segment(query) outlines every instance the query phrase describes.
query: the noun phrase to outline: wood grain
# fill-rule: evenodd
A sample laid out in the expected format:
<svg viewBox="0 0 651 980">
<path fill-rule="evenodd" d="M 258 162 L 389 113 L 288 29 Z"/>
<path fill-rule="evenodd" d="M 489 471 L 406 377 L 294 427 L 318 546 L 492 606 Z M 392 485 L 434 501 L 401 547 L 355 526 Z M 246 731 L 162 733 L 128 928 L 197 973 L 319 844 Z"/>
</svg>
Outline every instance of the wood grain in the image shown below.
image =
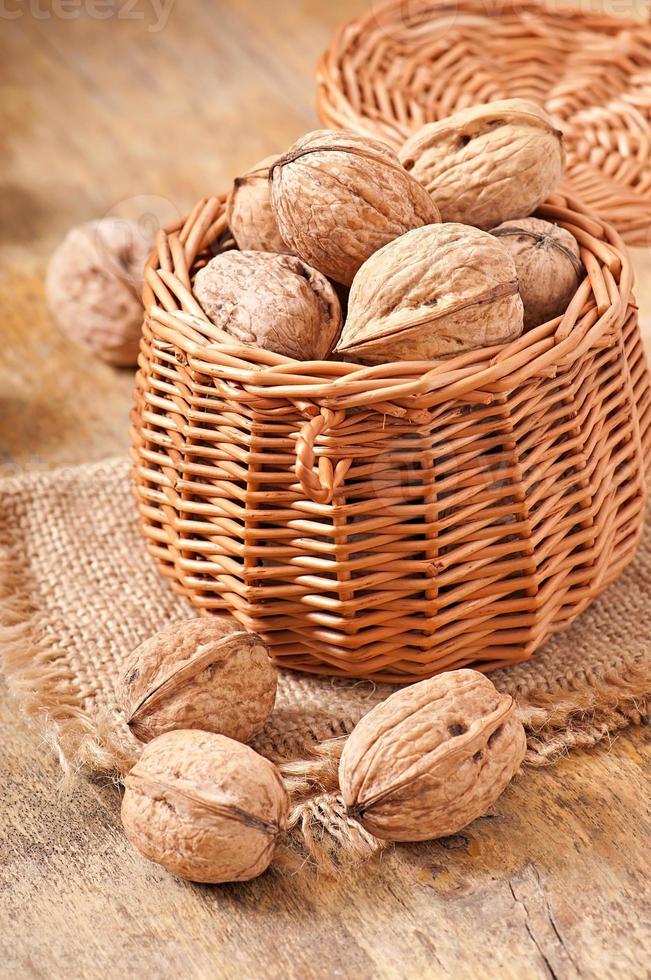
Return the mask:
<svg viewBox="0 0 651 980">
<path fill-rule="evenodd" d="M 631 731 L 593 753 L 576 753 L 552 769 L 520 777 L 489 817 L 448 842 L 396 848 L 372 866 L 331 879 L 316 878 L 307 868 L 292 876 L 271 873 L 247 885 L 199 888 L 175 880 L 134 853 L 120 831 L 115 789 L 86 782 L 61 796 L 56 762 L 5 697 L 0 704 L 0 864 L 2 973 L 12 977 L 265 977 L 646 978 L 651 947 L 648 866 L 651 820 L 646 810 L 650 750 L 642 730 Z M 154 222 L 182 214 L 203 194 L 223 189 L 234 175 L 315 125 L 313 67 L 336 24 L 370 6 L 360 0 L 299 0 L 293 3 L 211 0 L 174 4 L 164 29 L 152 33 L 151 7 L 138 0 L 143 19 L 94 19 L 90 2 L 78 5 L 85 15 L 64 20 L 56 3 L 37 6 L 51 17 L 35 17 L 26 2 L 21 17 L 1 23 L 0 126 L 5 135 L 0 182 L 0 461 L 4 472 L 85 461 L 124 451 L 133 374 L 90 361 L 55 330 L 45 308 L 42 278 L 48 255 L 71 223 L 117 212 Z M 645 250 L 637 250 L 638 297 L 651 326 L 651 262 Z"/>
</svg>

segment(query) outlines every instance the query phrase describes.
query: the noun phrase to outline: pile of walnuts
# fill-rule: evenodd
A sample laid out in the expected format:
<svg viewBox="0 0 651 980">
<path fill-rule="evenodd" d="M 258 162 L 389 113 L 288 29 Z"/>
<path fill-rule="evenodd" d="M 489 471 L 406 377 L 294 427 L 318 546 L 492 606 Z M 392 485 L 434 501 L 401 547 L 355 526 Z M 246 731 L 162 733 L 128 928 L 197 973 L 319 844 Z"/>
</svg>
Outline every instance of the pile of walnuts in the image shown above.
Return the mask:
<svg viewBox="0 0 651 980">
<path fill-rule="evenodd" d="M 277 676 L 262 639 L 224 618 L 207 617 L 174 624 L 136 648 L 125 669 L 119 692 L 120 710 L 136 749 L 137 762 L 124 778 L 122 821 L 127 836 L 144 856 L 187 880 L 213 883 L 248 880 L 264 872 L 271 863 L 276 846 L 291 826 L 289 795 L 278 767 L 245 744 L 261 730 L 274 708 Z M 465 669 L 448 672 L 398 691 L 365 715 L 345 743 L 339 766 L 339 786 L 349 816 L 378 838 L 391 841 L 416 841 L 454 834 L 487 811 L 511 780 L 525 756 L 525 734 L 511 697 L 499 693 L 485 675 Z"/>
<path fill-rule="evenodd" d="M 431 360 L 504 343 L 564 313 L 584 274 L 577 242 L 566 228 L 529 216 L 559 184 L 564 162 L 561 134 L 541 108 L 518 98 L 477 106 L 425 126 L 408 139 L 397 156 L 387 144 L 352 132 L 321 130 L 304 135 L 282 157 L 268 157 L 235 182 L 227 202 L 227 219 L 238 250 L 225 251 L 208 262 L 194 277 L 193 290 L 208 319 L 236 340 L 301 360 L 332 358 L 375 364 L 399 360 Z"/>
</svg>

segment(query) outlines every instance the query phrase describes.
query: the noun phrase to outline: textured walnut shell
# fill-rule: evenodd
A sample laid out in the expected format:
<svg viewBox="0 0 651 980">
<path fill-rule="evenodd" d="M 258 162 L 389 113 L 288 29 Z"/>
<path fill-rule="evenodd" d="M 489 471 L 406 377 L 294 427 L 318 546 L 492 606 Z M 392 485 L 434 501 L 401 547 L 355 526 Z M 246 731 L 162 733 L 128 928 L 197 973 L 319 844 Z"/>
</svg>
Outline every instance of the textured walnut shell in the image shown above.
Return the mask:
<svg viewBox="0 0 651 980">
<path fill-rule="evenodd" d="M 400 151 L 399 158 L 405 167 L 434 197 L 443 221 L 462 222 L 486 229 L 512 218 L 528 216 L 556 187 L 564 166 L 562 135 L 539 106 L 520 99 L 509 99 L 472 107 L 437 122 L 425 125 L 408 139 Z"/>
<path fill-rule="evenodd" d="M 340 333 L 342 320 L 340 305 L 332 285 L 323 275 L 295 256 L 252 251 L 228 251 L 217 256 L 196 274 L 193 293 L 209 319 L 217 326 L 236 339 L 299 360 L 322 359 L 330 352 Z"/>
<path fill-rule="evenodd" d="M 124 830 L 131 841 L 146 858 L 159 864 L 174 874 L 191 881 L 213 883 L 248 880 L 264 872 L 272 860 L 277 839 L 287 826 L 289 802 L 280 774 L 274 765 L 243 744 L 209 732 L 180 730 L 161 735 L 146 746 L 139 761 L 126 777 L 121 813 Z"/>
<path fill-rule="evenodd" d="M 397 692 L 364 716 L 347 740 L 341 758 L 339 772 L 340 787 L 350 815 L 378 838 L 399 841 L 417 841 L 454 834 L 488 810 L 510 781 L 522 762 L 526 746 L 524 728 L 517 718 L 512 697 L 500 694 L 488 678 L 473 670 L 464 669 L 445 673 Z"/>
<path fill-rule="evenodd" d="M 505 343 L 518 337 L 523 330 L 523 314 L 514 262 L 500 242 L 488 233 L 469 226 L 449 222 L 412 230 L 374 254 L 359 271 L 351 287 L 347 318 L 336 352 L 364 363 L 374 364 L 397 360 L 427 360 L 452 356 L 468 350 Z"/>
<path fill-rule="evenodd" d="M 277 674 L 269 658 L 267 648 L 260 636 L 244 630 L 231 620 L 216 616 L 193 619 L 169 626 L 142 643 L 129 659 L 122 677 L 119 698 L 132 734 L 144 743 L 166 732 L 177 729 L 199 729 L 219 733 L 245 743 L 261 730 L 273 709 L 276 695 Z"/>
<path fill-rule="evenodd" d="M 281 237 L 271 201 L 269 178 L 269 169 L 278 159 L 278 155 L 273 155 L 264 159 L 257 164 L 245 175 L 235 180 L 226 205 L 226 213 L 228 224 L 239 248 L 243 250 L 283 253 L 291 252 Z"/>
<path fill-rule="evenodd" d="M 60 329 L 76 343 L 104 361 L 119 366 L 129 366 L 136 363 L 140 341 L 143 313 L 141 298 L 144 264 L 153 245 L 153 239 L 137 224 L 126 219 L 106 218 L 73 227 L 51 257 L 46 274 L 46 293 L 49 307 Z"/>
<path fill-rule="evenodd" d="M 530 329 L 544 323 L 564 313 L 579 285 L 585 271 L 581 262 L 579 245 L 573 235 L 565 229 L 539 218 L 525 218 L 506 222 L 491 231 L 508 250 L 514 260 L 519 282 L 519 289 L 524 308 L 524 328 Z"/>
<path fill-rule="evenodd" d="M 385 244 L 411 229 L 440 220 L 437 208 L 423 188 L 404 170 L 392 149 L 382 142 L 347 131 L 320 130 L 305 135 L 271 168 L 272 200 L 282 237 L 296 254 L 329 277 L 345 285 L 350 285 L 355 274 L 365 260 Z"/>
</svg>

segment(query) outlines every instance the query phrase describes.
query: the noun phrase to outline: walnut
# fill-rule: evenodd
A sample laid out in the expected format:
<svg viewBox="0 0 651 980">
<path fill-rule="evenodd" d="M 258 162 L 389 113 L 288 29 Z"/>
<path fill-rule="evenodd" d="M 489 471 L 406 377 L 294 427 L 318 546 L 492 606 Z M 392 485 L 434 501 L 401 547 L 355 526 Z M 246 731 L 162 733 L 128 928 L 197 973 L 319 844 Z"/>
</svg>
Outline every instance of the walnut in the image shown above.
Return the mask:
<svg viewBox="0 0 651 980">
<path fill-rule="evenodd" d="M 294 256 L 252 251 L 228 251 L 215 257 L 197 273 L 194 283 L 194 294 L 209 319 L 216 325 L 243 343 L 252 344 L 286 356 L 302 360 L 323 359 L 333 347 L 341 330 L 341 308 L 333 288 L 325 276 Z"/>
<path fill-rule="evenodd" d="M 107 218 L 73 227 L 51 257 L 46 274 L 46 291 L 49 307 L 61 330 L 75 342 L 109 363 L 120 366 L 136 364 L 144 310 L 140 298 L 144 265 L 153 245 L 152 238 L 135 223 L 125 219 Z"/>
<path fill-rule="evenodd" d="M 245 250 L 281 253 L 292 252 L 281 238 L 271 201 L 269 178 L 269 169 L 278 159 L 277 154 L 264 159 L 257 164 L 245 175 L 236 179 L 227 201 L 226 210 L 228 224 L 239 248 Z"/>
<path fill-rule="evenodd" d="M 405 168 L 433 194 L 443 221 L 461 222 L 488 229 L 505 220 L 527 216 L 554 190 L 560 178 L 564 163 L 561 133 L 538 105 L 519 99 L 509 99 L 468 108 L 440 121 L 425 125 L 408 139 L 398 155 Z"/>
<path fill-rule="evenodd" d="M 524 328 L 530 329 L 544 323 L 564 313 L 579 285 L 585 271 L 580 260 L 580 250 L 577 241 L 570 232 L 550 222 L 537 218 L 523 218 L 505 222 L 491 231 L 508 250 L 514 260 L 519 281 L 519 289 L 524 308 Z"/>
<path fill-rule="evenodd" d="M 289 801 L 280 774 L 274 765 L 247 746 L 217 734 L 195 730 L 180 730 L 161 735 L 146 746 L 139 761 L 126 777 L 121 813 L 123 827 L 129 839 L 145 857 L 174 874 L 191 881 L 213 883 L 248 880 L 264 872 L 272 860 L 277 839 L 287 829 Z"/>
<path fill-rule="evenodd" d="M 477 348 L 505 343 L 519 336 L 523 328 L 523 313 L 514 262 L 503 245 L 487 232 L 457 222 L 427 226 L 407 233 L 374 254 L 359 271 L 351 287 L 347 319 L 336 352 L 364 363 L 375 364 L 393 360 L 427 360 L 447 357 Z"/>
<path fill-rule="evenodd" d="M 320 130 L 305 135 L 271 167 L 272 199 L 282 237 L 299 256 L 329 277 L 345 285 L 350 285 L 355 274 L 365 260 L 385 244 L 413 228 L 439 221 L 438 209 L 425 191 L 402 167 L 392 149 L 382 142 L 361 136 L 353 132 Z"/>
<path fill-rule="evenodd" d="M 524 729 L 517 717 L 512 697 L 500 694 L 485 676 L 471 669 L 450 671 L 397 692 L 364 716 L 346 742 L 339 766 L 340 787 L 349 813 L 377 838 L 399 841 L 417 841 L 454 834 L 485 812 L 501 794 L 521 764 L 526 746 Z"/>
<path fill-rule="evenodd" d="M 120 701 L 131 732 L 142 742 L 147 742 L 159 735 L 175 729 L 201 729 L 222 734 L 245 743 L 261 730 L 274 707 L 277 677 L 264 643 L 258 634 L 245 631 L 233 621 L 215 616 L 188 620 L 169 626 L 144 642 L 135 650 L 124 671 L 120 687 Z"/>
</svg>

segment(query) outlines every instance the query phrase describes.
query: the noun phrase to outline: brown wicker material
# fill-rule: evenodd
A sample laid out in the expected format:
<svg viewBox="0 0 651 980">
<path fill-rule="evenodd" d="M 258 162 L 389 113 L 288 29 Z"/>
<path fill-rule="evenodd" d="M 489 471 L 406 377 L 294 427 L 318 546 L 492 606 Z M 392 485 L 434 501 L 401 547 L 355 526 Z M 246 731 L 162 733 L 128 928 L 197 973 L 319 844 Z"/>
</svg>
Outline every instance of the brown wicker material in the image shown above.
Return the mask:
<svg viewBox="0 0 651 980">
<path fill-rule="evenodd" d="M 304 363 L 235 342 L 225 343 L 191 295 L 192 275 L 216 250 L 231 247 L 220 197 L 202 201 L 181 228 L 161 235 L 146 274 L 146 314 L 133 423 L 134 469 L 144 534 L 164 574 L 203 611 L 226 611 L 267 638 L 279 664 L 304 670 L 404 682 L 472 663 L 485 670 L 527 659 L 551 633 L 567 625 L 617 577 L 633 556 L 644 518 L 644 460 L 648 458 L 651 415 L 649 382 L 631 293 L 631 267 L 618 235 L 572 201 L 557 195 L 538 211 L 575 233 L 588 274 L 565 314 L 510 343 L 438 362 L 394 363 L 370 367 L 334 361 Z"/>
<path fill-rule="evenodd" d="M 375 5 L 371 12 L 339 29 L 319 64 L 318 107 L 324 123 L 335 128 L 351 128 L 382 138 L 397 147 L 413 129 L 472 104 L 517 96 L 545 105 L 566 135 L 568 189 L 614 224 L 630 244 L 651 244 L 651 26 L 638 21 L 561 8 L 531 0 L 396 0 L 386 6 Z"/>
</svg>

